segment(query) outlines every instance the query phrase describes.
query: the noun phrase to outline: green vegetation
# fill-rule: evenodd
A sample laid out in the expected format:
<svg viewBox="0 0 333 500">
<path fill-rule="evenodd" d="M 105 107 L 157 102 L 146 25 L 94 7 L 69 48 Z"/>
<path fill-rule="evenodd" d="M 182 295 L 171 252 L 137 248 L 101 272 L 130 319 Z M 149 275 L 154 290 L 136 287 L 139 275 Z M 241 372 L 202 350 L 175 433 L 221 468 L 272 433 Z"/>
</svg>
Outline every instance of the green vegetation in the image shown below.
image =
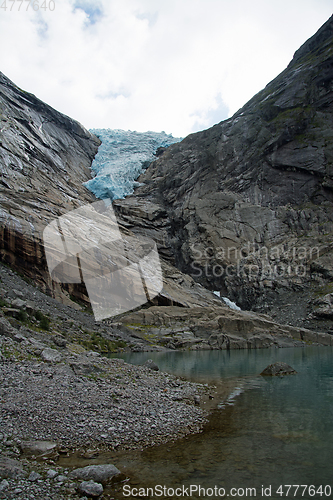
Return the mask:
<svg viewBox="0 0 333 500">
<path fill-rule="evenodd" d="M 322 286 L 315 291 L 314 294 L 320 297 L 328 294 L 333 293 L 333 282 L 330 282 Z"/>
<path fill-rule="evenodd" d="M 50 327 L 50 319 L 48 317 L 44 317 L 40 322 L 40 328 L 44 330 L 49 331 Z"/>
<path fill-rule="evenodd" d="M 24 323 L 27 323 L 28 319 L 28 315 L 27 315 L 26 311 L 25 311 L 21 309 L 17 315 L 16 319 L 17 318 L 20 321 Z"/>
<path fill-rule="evenodd" d="M 90 340 L 81 340 L 79 341 L 81 345 L 90 350 L 93 350 L 101 353 L 102 354 L 114 353 L 118 351 L 127 347 L 126 342 L 121 340 L 116 341 L 112 341 L 104 338 L 101 333 L 97 332 L 92 332 Z M 84 332 L 87 333 L 89 332 Z"/>
<path fill-rule="evenodd" d="M 45 315 L 40 311 L 35 311 L 34 314 L 34 316 L 39 323 L 40 329 L 48 331 L 50 328 L 50 321 L 49 317 Z"/>
<path fill-rule="evenodd" d="M 125 324 L 125 326 L 131 329 L 135 329 L 135 330 L 139 329 L 144 331 L 149 330 L 152 328 L 154 328 L 154 325 L 143 324 L 139 323 L 129 323 Z"/>
<path fill-rule="evenodd" d="M 0 300 L 0 307 L 8 307 L 8 305 L 5 300 L 4 301 L 1 297 Z"/>
</svg>

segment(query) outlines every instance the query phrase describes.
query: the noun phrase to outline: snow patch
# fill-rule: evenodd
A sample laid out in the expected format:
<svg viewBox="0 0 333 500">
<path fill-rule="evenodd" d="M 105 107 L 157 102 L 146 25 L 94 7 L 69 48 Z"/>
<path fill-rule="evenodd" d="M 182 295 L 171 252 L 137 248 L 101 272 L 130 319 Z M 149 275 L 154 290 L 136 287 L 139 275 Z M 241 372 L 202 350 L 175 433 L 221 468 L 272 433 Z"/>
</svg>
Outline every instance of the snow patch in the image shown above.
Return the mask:
<svg viewBox="0 0 333 500">
<path fill-rule="evenodd" d="M 231 308 L 238 311 L 241 311 L 241 308 L 238 306 L 236 304 L 226 297 L 222 297 L 222 300 Z"/>
</svg>

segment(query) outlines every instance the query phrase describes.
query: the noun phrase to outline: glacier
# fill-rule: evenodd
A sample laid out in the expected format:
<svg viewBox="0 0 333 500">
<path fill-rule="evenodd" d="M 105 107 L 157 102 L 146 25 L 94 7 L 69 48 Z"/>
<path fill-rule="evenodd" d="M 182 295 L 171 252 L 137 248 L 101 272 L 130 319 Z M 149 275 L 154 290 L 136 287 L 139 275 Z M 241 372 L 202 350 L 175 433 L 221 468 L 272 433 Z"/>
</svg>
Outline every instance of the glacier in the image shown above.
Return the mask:
<svg viewBox="0 0 333 500">
<path fill-rule="evenodd" d="M 139 185 L 137 179 L 155 158 L 154 154 L 159 147 L 166 147 L 181 140 L 181 138 L 175 138 L 171 134 L 152 132 L 148 132 L 142 133 L 134 131 L 126 131 L 118 129 L 90 129 L 102 142 L 96 155 L 91 167 L 94 177 L 83 184 L 99 199 L 109 199 L 113 200 L 122 198 L 133 193 L 135 187 Z"/>
</svg>

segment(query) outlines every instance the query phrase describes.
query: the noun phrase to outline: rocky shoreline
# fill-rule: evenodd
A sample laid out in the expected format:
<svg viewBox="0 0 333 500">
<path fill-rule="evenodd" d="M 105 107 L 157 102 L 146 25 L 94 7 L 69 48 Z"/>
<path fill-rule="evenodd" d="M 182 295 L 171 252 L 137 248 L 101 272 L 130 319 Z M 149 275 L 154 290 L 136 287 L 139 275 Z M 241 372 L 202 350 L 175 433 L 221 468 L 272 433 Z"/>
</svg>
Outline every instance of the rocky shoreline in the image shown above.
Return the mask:
<svg viewBox="0 0 333 500">
<path fill-rule="evenodd" d="M 58 456 L 70 454 L 79 448 L 88 458 L 101 450 L 109 450 L 142 448 L 178 438 L 187 434 L 199 432 L 206 420 L 207 412 L 197 403 L 209 398 L 210 388 L 206 385 L 186 381 L 169 374 L 158 372 L 153 363 L 142 366 L 128 365 L 122 359 L 103 357 L 103 348 L 148 350 L 152 348 L 144 341 L 118 331 L 113 327 L 96 324 L 92 316 L 59 303 L 43 294 L 6 267 L 0 266 L 1 292 L 0 343 L 0 498 L 35 499 L 64 499 L 80 497 L 80 482 L 69 479 L 69 470 L 57 466 Z"/>
<path fill-rule="evenodd" d="M 30 282 L 23 279 L 9 268 L 0 266 L 0 499 L 37 500 L 83 498 L 112 498 L 106 485 L 114 475 L 100 481 L 96 470 L 74 476 L 70 468 L 60 467 L 57 460 L 78 451 L 89 461 L 103 451 L 140 449 L 180 438 L 188 434 L 200 432 L 206 422 L 214 388 L 205 384 L 193 383 L 166 373 L 161 373 L 152 361 L 140 366 L 130 365 L 109 353 L 125 351 L 146 351 L 149 359 L 149 351 L 165 349 L 156 340 L 156 328 L 147 336 L 147 326 L 128 323 L 96 322 L 93 316 L 79 307 L 75 309 L 59 302 L 44 294 Z M 116 481 L 126 480 L 126 474 L 116 474 Z M 291 338 L 289 345 L 305 345 Z M 183 310 L 186 318 L 190 312 L 195 315 L 195 309 Z M 261 320 L 271 328 L 267 318 Z M 208 330 L 215 325 L 206 323 Z M 107 468 L 112 464 L 99 464 Z M 206 348 L 215 348 L 208 343 Z"/>
<path fill-rule="evenodd" d="M 15 341 L 2 336 L 2 357 L 0 373 L 1 390 L 0 476 L 4 481 L 0 482 L 0 498 L 44 498 L 69 498 L 68 493 L 76 493 L 78 484 L 74 487 L 67 479 L 68 470 L 58 469 L 57 477 L 50 477 L 60 455 L 68 455 L 78 448 L 89 458 L 100 450 L 111 450 L 131 448 L 141 448 L 177 438 L 190 433 L 199 432 L 205 421 L 205 413 L 196 403 L 202 394 L 208 398 L 208 387 L 178 379 L 168 374 L 157 372 L 147 367 L 128 365 L 121 360 L 96 357 L 92 354 L 71 356 L 61 362 L 18 359 L 23 356 L 24 341 L 16 348 Z M 38 472 L 40 476 L 28 476 L 32 472 Z M 27 496 L 27 484 L 32 494 Z M 68 496 L 61 497 L 60 492 Z M 8 357 L 11 348 L 13 353 Z M 8 459 L 16 459 L 8 463 Z"/>
</svg>

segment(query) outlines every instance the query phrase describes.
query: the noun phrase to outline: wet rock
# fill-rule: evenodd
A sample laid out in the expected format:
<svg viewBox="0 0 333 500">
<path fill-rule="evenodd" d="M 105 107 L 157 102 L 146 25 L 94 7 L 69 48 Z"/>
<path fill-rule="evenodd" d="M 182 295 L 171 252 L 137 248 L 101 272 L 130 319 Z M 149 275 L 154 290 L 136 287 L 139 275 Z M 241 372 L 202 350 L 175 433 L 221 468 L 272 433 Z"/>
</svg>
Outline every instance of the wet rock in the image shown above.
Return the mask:
<svg viewBox="0 0 333 500">
<path fill-rule="evenodd" d="M 37 441 L 23 441 L 20 443 L 20 447 L 22 451 L 25 455 L 30 456 L 34 455 L 37 456 L 54 451 L 56 451 L 57 447 L 57 443 L 49 441 L 35 440 Z"/>
<path fill-rule="evenodd" d="M 79 493 L 86 495 L 93 498 L 98 498 L 103 492 L 103 488 L 102 484 L 89 480 L 91 481 L 85 481 L 80 484 L 78 488 Z"/>
<path fill-rule="evenodd" d="M 158 366 L 152 359 L 148 359 L 143 365 L 144 366 L 150 369 L 150 370 L 159 371 L 159 367 Z"/>
<path fill-rule="evenodd" d="M 271 364 L 264 369 L 261 373 L 261 375 L 270 376 L 280 376 L 284 375 L 295 374 L 297 373 L 292 367 L 287 364 L 283 362 L 277 362 L 272 364 Z"/>
<path fill-rule="evenodd" d="M 200 396 L 198 395 L 194 395 L 194 401 L 195 405 L 199 406 L 200 404 Z"/>
<path fill-rule="evenodd" d="M 87 466 L 82 468 L 76 469 L 69 473 L 69 479 L 81 479 L 89 481 L 90 480 L 100 483 L 104 484 L 108 482 L 115 476 L 119 475 L 120 471 L 112 464 L 106 464 L 102 465 L 95 465 Z"/>
</svg>

